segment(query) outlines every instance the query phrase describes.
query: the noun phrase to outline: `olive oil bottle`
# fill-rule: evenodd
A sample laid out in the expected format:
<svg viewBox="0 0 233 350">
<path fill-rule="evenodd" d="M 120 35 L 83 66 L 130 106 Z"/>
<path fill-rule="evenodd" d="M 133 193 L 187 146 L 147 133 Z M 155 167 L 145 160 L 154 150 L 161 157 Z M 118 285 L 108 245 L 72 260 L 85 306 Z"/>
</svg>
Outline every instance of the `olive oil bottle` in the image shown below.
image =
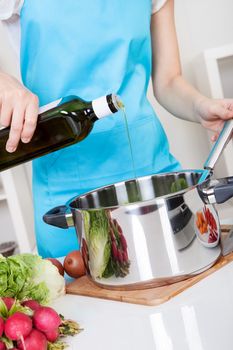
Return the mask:
<svg viewBox="0 0 233 350">
<path fill-rule="evenodd" d="M 85 101 L 76 96 L 70 96 L 53 102 L 45 106 L 40 108 L 37 127 L 32 139 L 29 143 L 25 144 L 20 141 L 16 151 L 12 153 L 8 153 L 5 148 L 9 134 L 10 128 L 5 128 L 0 130 L 0 171 L 2 171 L 44 155 L 81 141 L 91 132 L 95 122 L 99 119 L 117 112 L 123 105 L 118 96 L 114 94 L 106 95 L 90 102 Z"/>
</svg>

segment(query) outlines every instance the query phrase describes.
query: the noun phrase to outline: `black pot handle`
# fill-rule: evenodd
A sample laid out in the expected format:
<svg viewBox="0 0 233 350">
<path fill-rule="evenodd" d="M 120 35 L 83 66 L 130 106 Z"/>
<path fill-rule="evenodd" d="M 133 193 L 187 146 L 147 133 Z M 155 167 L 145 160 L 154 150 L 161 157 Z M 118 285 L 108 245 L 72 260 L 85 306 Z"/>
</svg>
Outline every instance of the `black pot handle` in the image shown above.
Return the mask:
<svg viewBox="0 0 233 350">
<path fill-rule="evenodd" d="M 228 178 L 224 178 L 216 180 L 209 180 L 208 182 L 204 182 L 203 184 L 198 187 L 199 194 L 202 199 L 204 203 L 209 204 L 216 204 L 214 203 L 220 204 L 225 202 L 231 198 L 233 197 L 233 177 L 226 177 Z"/>
<path fill-rule="evenodd" d="M 219 180 L 219 184 L 217 184 L 214 188 L 214 192 L 216 203 L 220 204 L 225 202 L 231 198 L 233 197 L 233 177 L 229 177 Z"/>
<path fill-rule="evenodd" d="M 67 213 L 67 207 L 63 205 L 64 206 L 59 206 L 52 209 L 46 213 L 43 217 L 43 221 L 48 224 L 54 226 L 65 229 L 70 228 L 68 227 L 73 226 L 72 214 L 71 213 Z"/>
</svg>

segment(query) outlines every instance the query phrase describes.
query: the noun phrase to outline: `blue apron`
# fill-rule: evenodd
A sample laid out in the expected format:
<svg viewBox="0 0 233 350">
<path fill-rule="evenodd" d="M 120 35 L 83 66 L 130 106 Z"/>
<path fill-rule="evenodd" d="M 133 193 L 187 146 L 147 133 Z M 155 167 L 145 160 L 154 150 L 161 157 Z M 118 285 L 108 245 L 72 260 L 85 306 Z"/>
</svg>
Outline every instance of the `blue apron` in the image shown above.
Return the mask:
<svg viewBox="0 0 233 350">
<path fill-rule="evenodd" d="M 25 0 L 21 13 L 21 71 L 24 84 L 39 97 L 41 106 L 61 97 L 76 95 L 87 101 L 114 92 L 120 95 L 125 105 L 129 125 L 137 176 L 178 170 L 181 166 L 170 153 L 167 139 L 160 122 L 147 99 L 147 92 L 151 71 L 151 39 L 150 34 L 151 0 L 91 0 L 67 0 L 63 1 L 47 0 L 40 1 Z M 133 177 L 132 164 L 126 130 L 122 113 L 117 114 L 96 122 L 92 133 L 82 142 L 33 161 L 33 186 L 36 235 L 39 253 L 44 257 L 53 257 L 62 256 L 79 247 L 74 229 L 64 230 L 46 225 L 42 220 L 42 216 L 53 207 L 64 204 L 71 198 L 92 189 Z"/>
</svg>

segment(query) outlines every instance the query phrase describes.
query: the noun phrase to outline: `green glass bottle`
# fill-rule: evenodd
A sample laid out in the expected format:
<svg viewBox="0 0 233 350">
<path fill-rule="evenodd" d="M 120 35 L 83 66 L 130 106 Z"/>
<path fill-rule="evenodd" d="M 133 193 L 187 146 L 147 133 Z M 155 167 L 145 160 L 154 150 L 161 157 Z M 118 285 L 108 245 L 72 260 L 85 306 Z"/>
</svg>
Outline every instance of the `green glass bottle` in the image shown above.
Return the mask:
<svg viewBox="0 0 233 350">
<path fill-rule="evenodd" d="M 36 130 L 30 143 L 25 144 L 20 141 L 16 151 L 12 153 L 7 152 L 5 148 L 9 135 L 10 128 L 5 128 L 0 130 L 0 171 L 2 171 L 44 155 L 81 141 L 91 132 L 95 122 L 99 119 L 117 112 L 123 105 L 118 96 L 114 94 L 101 97 L 90 102 L 85 101 L 76 96 L 70 96 L 53 102 L 45 106 L 40 108 L 37 126 Z"/>
</svg>

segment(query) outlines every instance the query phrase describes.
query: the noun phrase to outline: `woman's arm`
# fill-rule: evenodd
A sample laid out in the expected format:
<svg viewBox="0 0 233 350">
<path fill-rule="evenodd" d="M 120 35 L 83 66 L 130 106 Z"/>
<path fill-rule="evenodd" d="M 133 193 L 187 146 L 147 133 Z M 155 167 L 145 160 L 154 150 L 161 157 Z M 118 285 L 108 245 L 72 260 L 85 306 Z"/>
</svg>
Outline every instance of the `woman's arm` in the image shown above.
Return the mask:
<svg viewBox="0 0 233 350">
<path fill-rule="evenodd" d="M 224 120 L 233 118 L 233 100 L 215 100 L 205 97 L 192 86 L 184 80 L 181 74 L 181 68 L 178 45 L 175 26 L 174 13 L 174 0 L 168 0 L 164 6 L 156 13 L 152 16 L 151 23 L 153 63 L 152 76 L 154 95 L 161 105 L 174 115 L 182 119 L 199 122 L 205 127 L 214 131 L 213 141 L 215 140 L 223 125 Z"/>
</svg>

